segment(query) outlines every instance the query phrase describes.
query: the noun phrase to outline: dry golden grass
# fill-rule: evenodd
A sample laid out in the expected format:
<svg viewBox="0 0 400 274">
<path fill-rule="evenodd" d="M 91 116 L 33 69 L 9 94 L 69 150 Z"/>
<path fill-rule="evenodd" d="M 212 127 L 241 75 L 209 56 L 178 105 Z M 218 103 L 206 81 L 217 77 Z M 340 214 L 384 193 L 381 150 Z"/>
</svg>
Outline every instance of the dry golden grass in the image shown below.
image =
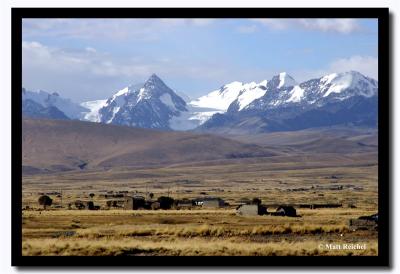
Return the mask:
<svg viewBox="0 0 400 274">
<path fill-rule="evenodd" d="M 174 240 L 160 240 L 156 241 L 126 238 L 117 240 L 105 238 L 100 239 L 71 239 L 67 240 L 61 239 L 48 239 L 44 240 L 34 239 L 24 242 L 23 247 L 23 255 L 59 255 L 66 256 L 73 255 L 94 256 L 143 255 L 145 254 L 172 255 L 188 256 L 193 255 L 205 255 L 209 256 L 216 255 L 220 256 L 229 255 L 254 256 L 258 255 L 265 256 L 283 256 L 290 255 L 299 256 L 322 255 L 377 255 L 377 244 L 373 242 L 368 242 L 366 250 L 327 250 L 320 247 L 320 242 L 309 240 L 297 242 L 289 242 L 285 241 L 266 243 L 261 243 L 242 241 L 238 242 L 233 239 L 214 239 L 211 245 L 208 239 L 194 238 Z"/>
<path fill-rule="evenodd" d="M 169 255 L 349 255 L 376 255 L 377 247 L 376 232 L 354 232 L 349 230 L 343 218 L 346 209 L 332 209 L 306 210 L 300 211 L 304 217 L 298 218 L 264 216 L 246 217 L 238 216 L 231 210 L 219 209 L 221 210 L 183 210 L 149 211 L 145 210 L 131 211 L 118 210 L 96 211 L 63 210 L 43 211 L 24 211 L 23 246 L 23 254 L 28 255 L 130 255 L 134 254 Z M 320 243 L 367 243 L 367 250 L 327 250 L 318 248 Z M 334 218 L 335 213 L 338 217 Z"/>
<path fill-rule="evenodd" d="M 257 158 L 252 162 L 215 165 L 181 166 L 135 170 L 123 169 L 104 172 L 93 171 L 31 176 L 23 178 L 23 205 L 35 209 L 23 211 L 23 229 L 22 234 L 24 255 L 173 255 L 357 255 L 377 255 L 377 231 L 348 231 L 348 219 L 377 213 L 377 165 L 364 164 L 363 154 L 358 162 L 353 155 L 339 158 L 330 158 L 324 163 L 307 162 L 307 168 L 298 169 L 298 163 L 283 159 L 272 159 L 266 163 Z M 232 205 L 226 209 L 162 210 L 153 211 L 149 210 L 126 211 L 121 209 L 89 211 L 85 210 L 66 210 L 65 205 L 78 199 L 89 200 L 88 193 L 95 193 L 93 200 L 96 205 L 104 206 L 107 200 L 98 196 L 105 191 L 127 191 L 131 194 L 143 195 L 148 191 L 153 192 L 156 198 L 169 193 L 175 198 L 193 198 L 201 196 L 219 196 Z M 300 218 L 269 216 L 236 216 L 235 207 L 241 198 L 261 198 L 264 204 L 343 203 L 343 208 L 321 209 L 297 209 Z M 63 190 L 63 209 L 38 210 L 38 192 L 57 191 Z M 330 250 L 319 248 L 320 244 L 358 243 L 367 245 L 366 250 Z M 331 190 L 316 187 L 344 185 L 343 190 Z M 53 195 L 54 205 L 61 205 L 61 200 Z M 306 188 L 308 191 L 290 191 L 296 188 Z M 346 204 L 354 204 L 357 208 L 349 208 Z M 332 174 L 339 178 L 332 180 Z M 356 192 L 353 187 L 360 187 Z"/>
</svg>

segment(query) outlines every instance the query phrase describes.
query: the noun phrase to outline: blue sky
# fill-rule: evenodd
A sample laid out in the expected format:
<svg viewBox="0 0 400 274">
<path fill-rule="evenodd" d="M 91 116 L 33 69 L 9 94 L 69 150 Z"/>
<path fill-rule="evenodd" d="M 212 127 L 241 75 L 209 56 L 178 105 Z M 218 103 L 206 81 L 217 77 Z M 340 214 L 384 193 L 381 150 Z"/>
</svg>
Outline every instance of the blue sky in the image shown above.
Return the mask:
<svg viewBox="0 0 400 274">
<path fill-rule="evenodd" d="M 78 102 L 105 98 L 128 85 L 143 82 L 153 73 L 157 74 L 173 89 L 184 93 L 194 98 L 214 90 L 227 83 L 234 81 L 250 82 L 268 79 L 282 71 L 286 71 L 299 82 L 334 72 L 357 70 L 370 77 L 377 78 L 377 20 L 371 19 L 141 19 L 23 19 L 23 84 L 26 89 L 35 90 L 57 91 L 63 96 Z"/>
</svg>

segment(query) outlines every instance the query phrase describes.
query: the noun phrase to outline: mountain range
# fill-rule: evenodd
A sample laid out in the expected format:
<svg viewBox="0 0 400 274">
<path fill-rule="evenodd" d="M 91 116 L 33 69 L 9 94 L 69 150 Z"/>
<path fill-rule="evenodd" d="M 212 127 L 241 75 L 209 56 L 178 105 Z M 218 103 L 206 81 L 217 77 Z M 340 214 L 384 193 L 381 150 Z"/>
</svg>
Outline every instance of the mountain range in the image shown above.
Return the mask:
<svg viewBox="0 0 400 274">
<path fill-rule="evenodd" d="M 40 116 L 41 118 L 60 119 L 83 119 L 83 113 L 90 111 L 89 109 L 82 106 L 73 102 L 69 99 L 64 98 L 60 96 L 57 92 L 49 93 L 40 89 L 38 92 L 29 91 L 22 87 L 22 111 L 25 116 L 31 117 L 35 117 L 36 115 L 33 105 L 35 105 L 35 107 L 38 111 L 38 113 L 42 112 L 49 112 L 48 117 L 44 114 Z M 53 114 L 54 111 L 58 114 Z"/>
<path fill-rule="evenodd" d="M 109 98 L 77 104 L 68 99 L 61 98 L 57 93 L 33 92 L 22 89 L 23 101 L 22 108 L 24 116 L 29 117 L 57 119 L 73 119 L 134 127 L 167 130 L 191 130 L 203 132 L 241 134 L 298 130 L 309 128 L 343 125 L 377 127 L 378 82 L 355 71 L 335 73 L 318 78 L 299 83 L 288 74 L 284 72 L 273 77 L 269 80 L 247 83 L 235 82 L 229 83 L 205 95 L 193 100 L 181 96 L 175 91 L 166 85 L 155 73 L 143 84 L 129 86 L 117 92 Z"/>
</svg>

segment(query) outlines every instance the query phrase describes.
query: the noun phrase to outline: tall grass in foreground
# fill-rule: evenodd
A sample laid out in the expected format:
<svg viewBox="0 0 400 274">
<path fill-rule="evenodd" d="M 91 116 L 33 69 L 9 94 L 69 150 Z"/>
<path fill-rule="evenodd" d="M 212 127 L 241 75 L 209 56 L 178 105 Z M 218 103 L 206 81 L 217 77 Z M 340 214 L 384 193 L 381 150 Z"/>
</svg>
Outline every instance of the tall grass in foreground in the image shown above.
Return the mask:
<svg viewBox="0 0 400 274">
<path fill-rule="evenodd" d="M 377 255 L 377 242 L 369 242 L 366 250 L 325 250 L 319 248 L 320 242 L 314 240 L 298 242 L 289 242 L 285 241 L 266 243 L 244 242 L 235 242 L 231 240 L 217 239 L 213 240 L 211 245 L 209 240 L 200 238 L 150 241 L 139 239 L 124 239 L 118 240 L 103 238 L 101 239 L 70 239 L 66 240 L 54 239 L 31 239 L 23 243 L 23 255 L 54 255 L 69 256 L 73 255 L 88 256 L 111 256 L 134 255 L 150 255 L 154 254 L 161 255 L 187 256 L 194 255 L 217 256 L 232 255 L 255 256 L 259 255 L 266 256 L 305 256 L 328 255 Z"/>
<path fill-rule="evenodd" d="M 333 233 L 341 233 L 348 232 L 348 228 L 343 225 L 331 225 L 327 226 L 309 225 L 290 225 L 242 227 L 231 228 L 226 226 L 213 226 L 204 224 L 199 226 L 181 225 L 183 226 L 167 226 L 163 225 L 144 227 L 146 226 L 127 226 L 115 227 L 112 229 L 107 229 L 106 227 L 98 228 L 81 229 L 77 231 L 76 237 L 81 238 L 88 238 L 92 239 L 112 236 L 113 237 L 126 237 L 149 236 L 165 236 L 188 237 L 221 237 L 244 236 L 269 235 L 277 235 L 288 234 L 301 235 L 310 234 Z"/>
<path fill-rule="evenodd" d="M 76 210 L 48 211 L 44 212 L 24 211 L 22 236 L 23 244 L 23 254 L 27 256 L 34 255 L 74 255 L 81 256 L 92 255 L 101 256 L 146 255 L 202 255 L 257 255 L 274 256 L 297 255 L 302 256 L 319 255 L 377 255 L 377 231 L 349 231 L 347 223 L 347 219 L 357 217 L 364 209 L 356 210 L 344 208 L 335 210 L 300 210 L 301 218 L 266 216 L 237 216 L 233 210 L 217 210 L 135 211 L 113 210 L 107 211 L 80 211 Z M 356 243 L 367 244 L 367 250 L 327 250 L 319 248 L 321 244 Z"/>
</svg>

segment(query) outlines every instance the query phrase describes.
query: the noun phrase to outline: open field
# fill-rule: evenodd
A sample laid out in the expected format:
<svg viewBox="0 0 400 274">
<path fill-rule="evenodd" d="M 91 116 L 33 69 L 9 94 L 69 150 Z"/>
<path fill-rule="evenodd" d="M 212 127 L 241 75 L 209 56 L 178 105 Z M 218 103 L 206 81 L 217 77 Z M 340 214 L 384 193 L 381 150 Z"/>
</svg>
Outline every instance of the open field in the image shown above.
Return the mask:
<svg viewBox="0 0 400 274">
<path fill-rule="evenodd" d="M 135 212 L 129 211 L 115 210 L 90 212 L 86 211 L 70 211 L 24 212 L 23 247 L 23 255 L 377 255 L 376 232 L 364 231 L 353 232 L 348 230 L 345 221 L 349 217 L 372 212 L 363 210 L 355 210 L 351 212 L 342 209 L 336 210 L 300 210 L 301 218 L 277 217 L 266 216 L 248 217 L 237 217 L 234 210 L 211 210 L 148 211 L 140 210 Z M 320 247 L 320 244 L 360 243 L 368 245 L 365 250 L 329 250 Z"/>
<path fill-rule="evenodd" d="M 377 230 L 352 231 L 348 220 L 376 213 L 378 208 L 377 147 L 377 131 L 359 128 L 346 129 L 336 128 L 240 136 L 222 136 L 198 134 L 186 132 L 166 132 L 75 121 L 34 120 L 24 119 L 23 124 L 23 176 L 22 185 L 23 231 L 23 255 L 377 255 Z M 154 200 L 162 196 L 172 197 L 176 200 L 215 197 L 222 198 L 227 206 L 210 210 L 199 206 L 178 210 L 126 210 L 122 208 L 124 195 L 149 197 Z M 275 211 L 278 205 L 288 204 L 296 207 L 298 217 L 268 216 L 238 216 L 235 211 L 238 205 L 250 202 L 254 198 L 260 199 L 270 212 Z M 77 210 L 73 203 L 78 200 L 93 202 L 100 210 Z M 44 211 L 38 204 L 38 197 L 44 193 L 54 200 L 52 206 Z M 301 204 L 341 204 L 343 207 L 313 209 L 300 207 Z M 333 248 L 344 244 L 363 244 L 363 249 Z M 114 201 L 116 206 L 108 206 Z"/>
<path fill-rule="evenodd" d="M 23 255 L 30 255 L 377 255 L 377 231 L 351 231 L 348 226 L 349 219 L 377 213 L 377 175 L 376 154 L 365 153 L 360 155 L 304 155 L 191 163 L 149 168 L 114 168 L 106 171 L 96 170 L 27 176 L 23 176 L 23 206 L 29 206 L 30 210 L 23 210 Z M 109 209 L 105 206 L 107 199 L 99 196 L 110 191 L 127 191 L 129 195 L 144 195 L 148 192 L 154 193 L 155 197 L 169 195 L 176 199 L 214 196 L 223 198 L 230 205 L 220 209 L 164 210 L 137 210 Z M 243 198 L 251 199 L 256 196 L 265 204 L 341 203 L 343 208 L 311 209 L 298 208 L 297 212 L 300 217 L 262 216 L 236 216 L 235 208 Z M 42 212 L 37 204 L 38 192 L 62 191 L 62 201 L 53 194 L 53 208 Z M 76 200 L 92 200 L 95 204 L 101 206 L 101 210 L 66 210 L 67 204 Z M 326 244 L 365 244 L 365 248 L 358 250 L 347 250 L 329 249 Z M 96 195 L 91 199 L 89 193 Z"/>
</svg>

